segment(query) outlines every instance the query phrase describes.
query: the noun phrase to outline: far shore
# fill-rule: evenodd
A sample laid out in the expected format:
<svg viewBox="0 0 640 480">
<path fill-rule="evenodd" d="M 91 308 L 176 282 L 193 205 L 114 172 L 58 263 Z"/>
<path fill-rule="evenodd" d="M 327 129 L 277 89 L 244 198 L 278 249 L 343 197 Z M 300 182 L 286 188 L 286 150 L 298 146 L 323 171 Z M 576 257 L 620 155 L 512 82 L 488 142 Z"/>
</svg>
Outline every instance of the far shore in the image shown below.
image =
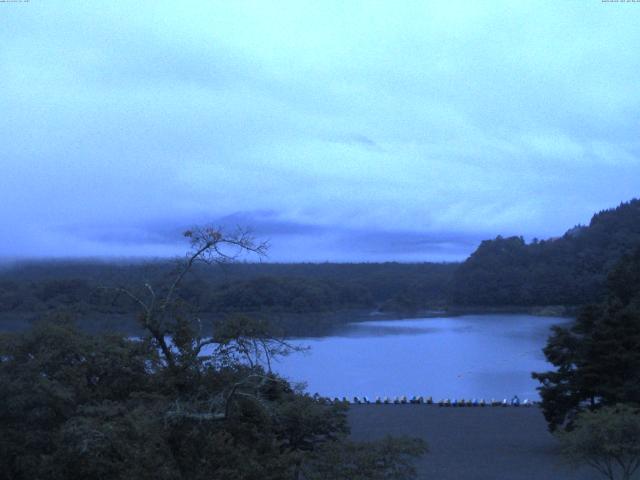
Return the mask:
<svg viewBox="0 0 640 480">
<path fill-rule="evenodd" d="M 397 320 L 427 318 L 452 317 L 467 315 L 508 314 L 571 318 L 576 316 L 577 307 L 569 306 L 542 306 L 532 307 L 510 306 L 450 306 L 412 311 L 353 309 L 335 311 L 295 313 L 287 312 L 247 312 L 243 314 L 271 320 L 276 327 L 282 330 L 285 337 L 320 337 L 329 335 L 337 326 L 349 323 L 382 320 Z M 115 332 L 127 335 L 140 335 L 144 333 L 137 322 L 135 313 L 92 313 L 71 313 L 79 327 L 92 333 L 107 332 Z M 0 333 L 23 331 L 31 327 L 35 321 L 44 317 L 52 312 L 0 312 Z M 198 315 L 204 320 L 218 318 L 228 314 L 220 313 L 204 312 Z"/>
</svg>

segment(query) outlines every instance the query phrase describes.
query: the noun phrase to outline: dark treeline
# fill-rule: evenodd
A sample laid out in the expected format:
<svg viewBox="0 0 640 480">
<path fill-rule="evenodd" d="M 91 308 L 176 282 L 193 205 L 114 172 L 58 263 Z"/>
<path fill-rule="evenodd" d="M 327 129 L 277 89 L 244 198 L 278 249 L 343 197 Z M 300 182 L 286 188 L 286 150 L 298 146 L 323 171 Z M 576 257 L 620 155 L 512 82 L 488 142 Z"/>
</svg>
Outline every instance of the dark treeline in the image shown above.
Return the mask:
<svg viewBox="0 0 640 480">
<path fill-rule="evenodd" d="M 205 265 L 197 266 L 184 281 L 180 291 L 180 300 L 202 316 L 219 316 L 234 313 L 246 313 L 269 317 L 290 334 L 322 334 L 325 327 L 354 317 L 335 315 L 341 312 L 376 311 L 406 315 L 450 308 L 525 307 L 555 305 L 578 306 L 602 299 L 605 294 L 607 274 L 621 257 L 640 245 L 640 200 L 632 200 L 613 209 L 596 213 L 588 226 L 573 227 L 560 238 L 527 242 L 521 237 L 499 238 L 482 242 L 478 249 L 463 263 L 325 263 L 319 264 L 233 263 L 210 269 Z M 138 287 L 146 283 L 159 286 L 165 285 L 176 266 L 175 262 L 165 260 L 145 262 L 67 261 L 27 262 L 17 263 L 0 270 L 0 319 L 3 331 L 62 310 L 77 315 L 79 323 L 90 327 L 100 325 L 129 330 L 135 328 L 134 303 L 126 296 L 117 293 L 112 287 Z"/>
<path fill-rule="evenodd" d="M 272 318 L 289 332 L 309 333 L 313 323 L 326 323 L 328 316 L 309 317 L 308 327 L 296 328 L 295 324 L 303 321 L 301 314 L 327 314 L 351 310 L 413 313 L 427 309 L 443 308 L 447 303 L 456 264 L 417 263 L 305 264 L 236 263 L 213 268 L 204 265 L 194 268 L 181 287 L 179 294 L 181 301 L 198 313 L 215 316 L 233 313 L 261 314 Z M 114 287 L 134 288 L 146 283 L 163 286 L 176 265 L 167 261 L 136 263 L 112 263 L 93 261 L 59 261 L 55 262 L 29 262 L 16 264 L 0 272 L 0 311 L 6 316 L 29 315 L 34 319 L 63 310 L 77 315 L 80 323 L 99 323 L 99 319 L 106 320 L 113 326 L 131 329 L 133 323 L 129 319 L 135 306 L 131 299 L 115 291 Z"/>
<path fill-rule="evenodd" d="M 601 299 L 605 295 L 607 274 L 623 255 L 627 254 L 640 244 L 640 200 L 636 199 L 612 209 L 596 213 L 588 226 L 578 226 L 567 231 L 562 237 L 548 240 L 535 240 L 527 244 L 522 237 L 499 238 L 482 242 L 480 246 L 458 269 L 453 282 L 452 303 L 459 305 L 489 306 L 498 305 L 581 305 Z"/>
</svg>

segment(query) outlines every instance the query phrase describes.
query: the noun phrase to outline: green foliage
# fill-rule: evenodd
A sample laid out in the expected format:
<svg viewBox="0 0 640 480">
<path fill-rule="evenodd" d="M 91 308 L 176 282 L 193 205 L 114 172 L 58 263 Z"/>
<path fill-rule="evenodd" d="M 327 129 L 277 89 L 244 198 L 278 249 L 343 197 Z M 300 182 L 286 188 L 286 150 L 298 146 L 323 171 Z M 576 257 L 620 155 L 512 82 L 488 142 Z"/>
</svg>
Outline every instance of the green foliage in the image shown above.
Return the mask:
<svg viewBox="0 0 640 480">
<path fill-rule="evenodd" d="M 208 307 L 209 311 L 239 312 L 264 311 L 285 311 L 299 313 L 329 311 L 341 308 L 364 308 L 372 306 L 372 298 L 370 293 L 362 286 L 343 284 L 325 280 L 297 278 L 260 277 L 253 279 L 223 284 L 211 295 Z"/>
<path fill-rule="evenodd" d="M 104 433 L 89 429 L 92 420 L 101 411 L 100 421 L 120 417 L 130 404 L 130 396 L 136 392 L 142 393 L 152 391 L 154 379 L 147 372 L 157 361 L 156 355 L 146 342 L 132 342 L 115 336 L 92 337 L 81 334 L 64 322 L 36 326 L 33 330 L 19 336 L 2 335 L 0 342 L 0 457 L 4 463 L 0 471 L 0 478 L 45 478 L 45 472 L 54 470 L 62 447 L 73 448 L 61 438 L 77 438 L 77 432 L 84 431 L 96 436 L 82 438 L 90 448 Z M 89 416 L 82 421 L 77 414 L 82 411 Z M 106 421 L 103 428 L 109 428 Z"/>
<path fill-rule="evenodd" d="M 581 413 L 576 419 L 574 427 L 571 431 L 558 433 L 558 437 L 560 441 L 563 455 L 569 462 L 575 465 L 587 464 L 594 468 L 611 480 L 618 478 L 625 480 L 630 480 L 635 472 L 640 468 L 640 411 L 629 406 L 620 404 L 615 406 L 605 407 L 596 411 L 589 411 Z"/>
<path fill-rule="evenodd" d="M 240 314 L 226 316 L 223 320 L 215 321 L 213 339 L 216 345 L 215 351 L 218 357 L 234 363 L 245 363 L 252 367 L 265 364 L 267 368 L 271 372 L 271 359 L 278 356 L 285 356 L 294 351 L 305 350 L 301 347 L 295 347 L 280 337 L 273 326 L 264 320 L 256 319 Z"/>
<path fill-rule="evenodd" d="M 584 308 L 573 325 L 567 328 L 556 327 L 549 339 L 544 351 L 548 361 L 557 368 L 553 371 L 533 374 L 541 383 L 540 391 L 544 414 L 552 430 L 567 425 L 570 429 L 577 414 L 585 409 L 620 403 L 640 404 L 640 278 L 637 273 L 640 269 L 640 248 L 632 254 L 624 256 L 609 277 L 609 297 L 605 302 Z"/>
<path fill-rule="evenodd" d="M 226 264 L 223 269 L 214 271 L 196 263 L 184 278 L 177 296 L 184 307 L 202 317 L 219 317 L 231 314 L 250 314 L 275 321 L 290 334 L 302 335 L 315 334 L 318 325 L 340 323 L 341 317 L 331 313 L 355 310 L 372 310 L 378 308 L 387 311 L 413 313 L 422 309 L 443 308 L 449 295 L 451 278 L 457 264 L 402 264 L 394 263 L 372 264 L 247 264 Z M 15 324 L 19 315 L 41 318 L 51 313 L 62 312 L 77 314 L 79 327 L 91 331 L 118 330 L 137 335 L 141 333 L 135 320 L 138 305 L 128 296 L 105 286 L 133 289 L 148 282 L 160 296 L 173 278 L 176 265 L 169 262 L 130 264 L 77 262 L 22 263 L 0 272 L 0 315 Z M 6 320 L 0 330 L 11 325 Z"/>
<path fill-rule="evenodd" d="M 135 341 L 116 336 L 84 334 L 65 321 L 38 325 L 29 332 L 1 336 L 0 346 L 0 479 L 15 480 L 41 478 L 70 480 L 92 478 L 127 479 L 282 479 L 323 478 L 316 472 L 334 466 L 336 451 L 355 451 L 363 458 L 356 463 L 368 471 L 377 471 L 372 459 L 363 455 L 379 455 L 386 471 L 404 472 L 407 476 L 374 476 L 365 478 L 411 478 L 409 460 L 421 452 L 416 448 L 405 448 L 406 443 L 389 440 L 358 446 L 347 440 L 348 429 L 344 405 L 324 405 L 291 388 L 287 382 L 261 369 L 223 358 L 221 352 L 190 363 L 182 358 L 173 369 L 160 359 L 161 353 L 148 341 Z M 239 331 L 237 324 L 225 333 L 236 331 L 247 337 L 252 331 Z"/>
<path fill-rule="evenodd" d="M 522 237 L 499 238 L 482 242 L 478 249 L 462 264 L 455 274 L 453 290 L 453 303 L 457 305 L 515 305 L 522 306 L 545 305 L 582 305 L 604 297 L 606 290 L 606 275 L 624 254 L 629 253 L 640 244 L 640 200 L 633 200 L 617 207 L 594 215 L 588 227 L 578 226 L 568 231 L 560 238 L 526 244 Z"/>
<path fill-rule="evenodd" d="M 198 480 L 202 479 L 267 480 L 318 478 L 317 471 L 336 460 L 331 452 L 358 448 L 347 440 L 348 429 L 344 407 L 320 404 L 262 367 L 274 356 L 288 353 L 290 346 L 273 335 L 267 325 L 244 316 L 230 316 L 206 335 L 200 321 L 189 318 L 190 312 L 179 294 L 183 281 L 197 262 L 224 263 L 234 258 L 225 248 L 261 253 L 265 244 L 257 244 L 241 230 L 236 236 L 226 236 L 212 228 L 195 228 L 185 233 L 193 248 L 183 263 L 177 266 L 170 281 L 154 287 L 147 281 L 142 288 L 115 287 L 137 305 L 139 322 L 146 334 L 141 341 L 113 335 L 88 335 L 64 320 L 39 325 L 29 332 L 0 336 L 0 480 L 52 479 L 79 480 L 89 478 Z M 366 446 L 381 455 L 382 462 L 373 466 L 366 462 L 361 465 L 372 472 L 391 472 L 396 475 L 371 478 L 412 478 L 408 459 L 421 453 L 418 448 L 404 448 L 404 441 L 387 440 Z"/>
<path fill-rule="evenodd" d="M 415 263 L 289 264 L 257 263 L 226 264 L 223 270 L 214 271 L 195 264 L 182 282 L 179 297 L 183 302 L 196 306 L 200 314 L 252 313 L 276 318 L 285 314 L 304 314 L 355 309 L 374 309 L 411 314 L 427 309 L 439 309 L 451 304 L 462 306 L 512 306 L 583 305 L 605 297 L 607 274 L 620 258 L 640 244 L 640 200 L 634 200 L 594 215 L 589 225 L 572 228 L 559 238 L 526 243 L 520 236 L 483 241 L 476 251 L 462 264 Z M 109 321 L 121 320 L 115 316 L 131 315 L 136 306 L 126 295 L 116 295 L 111 291 L 99 288 L 106 285 L 131 286 L 148 283 L 161 289 L 176 271 L 172 262 L 116 263 L 79 261 L 75 262 L 25 262 L 0 271 L 0 314 L 4 312 L 38 314 L 62 309 L 80 314 L 85 328 L 98 330 L 103 316 L 110 315 Z M 285 326 L 299 334 L 305 331 L 285 322 Z M 313 329 L 315 319 L 305 326 Z M 125 326 L 132 332 L 132 321 Z"/>
<path fill-rule="evenodd" d="M 308 480 L 400 480 L 413 477 L 415 473 L 413 459 L 424 454 L 427 450 L 425 443 L 420 439 L 386 437 L 382 441 L 361 443 L 347 442 L 340 444 L 324 444 L 314 456 L 305 473 L 304 478 Z"/>
</svg>

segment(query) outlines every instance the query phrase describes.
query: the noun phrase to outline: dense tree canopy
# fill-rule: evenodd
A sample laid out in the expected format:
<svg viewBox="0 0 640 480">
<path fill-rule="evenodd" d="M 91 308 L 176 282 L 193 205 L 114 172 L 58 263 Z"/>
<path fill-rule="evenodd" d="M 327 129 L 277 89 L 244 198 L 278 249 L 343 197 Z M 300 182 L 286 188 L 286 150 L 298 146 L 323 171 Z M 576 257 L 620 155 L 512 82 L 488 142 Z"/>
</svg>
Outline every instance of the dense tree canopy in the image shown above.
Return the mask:
<svg viewBox="0 0 640 480">
<path fill-rule="evenodd" d="M 621 404 L 602 408 L 598 410 L 583 412 L 577 417 L 574 428 L 570 431 L 558 434 L 562 452 L 565 458 L 573 464 L 578 465 L 586 464 L 595 469 L 610 480 L 630 480 L 640 468 L 640 411 L 627 405 Z"/>
<path fill-rule="evenodd" d="M 84 334 L 64 320 L 39 325 L 29 332 L 2 336 L 0 346 L 0 480 L 43 479 L 77 480 L 89 478 L 122 479 L 290 479 L 351 478 L 402 479 L 413 478 L 412 458 L 423 453 L 425 449 L 421 440 L 391 439 L 361 444 L 348 441 L 345 405 L 326 405 L 292 388 L 286 381 L 258 367 L 251 368 L 236 361 L 225 347 L 206 359 L 184 360 L 179 368 L 170 368 L 151 340 L 132 341 L 118 336 Z"/>
<path fill-rule="evenodd" d="M 23 333 L 0 335 L 0 480 L 65 479 L 134 479 L 307 480 L 325 478 L 322 472 L 331 472 L 332 478 L 360 478 L 351 475 L 355 470 L 368 478 L 399 480 L 415 476 L 410 460 L 426 451 L 421 440 L 393 439 L 361 444 L 349 441 L 345 405 L 330 405 L 307 395 L 270 371 L 268 358 L 288 351 L 286 342 L 272 335 L 267 325 L 244 317 L 231 317 L 209 329 L 189 319 L 178 294 L 184 278 L 198 261 L 226 261 L 222 248 L 229 245 L 253 251 L 261 251 L 246 236 L 226 237 L 212 228 L 187 232 L 194 249 L 173 272 L 173 281 L 160 285 L 145 284 L 138 289 L 114 288 L 138 305 L 139 321 L 146 335 L 136 340 L 117 335 L 92 335 L 82 332 L 64 318 L 40 324 Z"/>
<path fill-rule="evenodd" d="M 0 352 L 0 478 L 12 479 L 159 478 L 184 479 L 211 478 L 293 478 L 294 469 L 317 444 L 340 440 L 348 431 L 343 407 L 322 405 L 295 391 L 284 381 L 259 368 L 250 368 L 220 354 L 205 360 L 182 360 L 179 367 L 170 367 L 150 340 L 134 341 L 115 336 L 93 336 L 82 333 L 66 322 L 39 325 L 27 333 L 3 337 Z"/>
<path fill-rule="evenodd" d="M 217 269 L 208 269 L 196 264 L 184 279 L 177 298 L 203 317 L 219 317 L 229 314 L 244 313 L 270 320 L 290 335 L 306 335 L 325 331 L 344 317 L 341 313 L 379 309 L 387 312 L 413 313 L 426 309 L 438 309 L 446 305 L 455 264 L 397 264 L 295 264 L 233 263 Z M 125 294 L 115 295 L 113 291 L 101 287 L 125 285 L 130 288 L 144 284 L 161 285 L 170 277 L 175 265 L 169 261 L 133 264 L 86 262 L 66 262 L 22 263 L 0 272 L 0 319 L 6 319 L 0 330 L 13 324 L 25 326 L 31 320 L 39 319 L 61 311 L 74 314 L 80 327 L 97 332 L 106 326 L 134 334 L 138 333 L 138 324 L 135 320 L 137 304 Z"/>
<path fill-rule="evenodd" d="M 600 212 L 594 215 L 589 225 L 572 228 L 559 238 L 542 241 L 535 240 L 527 244 L 522 237 L 499 238 L 482 242 L 480 246 L 456 271 L 453 283 L 452 302 L 459 305 L 582 305 L 602 299 L 606 293 L 606 276 L 621 257 L 640 245 L 640 200 L 632 200 L 613 209 Z"/>
<path fill-rule="evenodd" d="M 297 334 L 312 333 L 317 319 L 308 320 L 307 314 L 358 309 L 374 309 L 405 314 L 454 306 L 493 307 L 564 305 L 578 306 L 601 300 L 606 294 L 606 275 L 622 256 L 640 244 L 640 200 L 634 200 L 595 214 L 589 225 L 572 228 L 559 238 L 526 242 L 522 236 L 483 241 L 463 264 L 416 263 L 410 264 L 393 263 L 311 264 L 233 263 L 216 270 L 193 266 L 191 275 L 184 279 L 179 295 L 181 300 L 195 306 L 202 314 L 255 313 L 277 320 L 290 314 L 304 314 L 295 320 L 302 328 L 287 321 L 282 326 Z M 97 325 L 107 317 L 110 324 L 131 328 L 130 318 L 135 306 L 126 296 L 114 296 L 99 287 L 103 285 L 156 283 L 172 272 L 174 265 L 170 262 L 124 263 L 120 262 L 60 261 L 56 262 L 22 262 L 0 270 L 0 316 L 12 318 L 39 318 L 56 311 L 76 312 L 85 329 Z"/>
<path fill-rule="evenodd" d="M 640 404 L 640 248 L 633 253 L 623 257 L 609 276 L 608 287 L 609 295 L 605 302 L 585 307 L 571 327 L 556 327 L 553 332 L 544 351 L 548 360 L 557 368 L 553 371 L 533 374 L 541 383 L 540 391 L 545 415 L 551 429 L 570 424 L 577 414 L 585 409 L 620 403 Z"/>
</svg>

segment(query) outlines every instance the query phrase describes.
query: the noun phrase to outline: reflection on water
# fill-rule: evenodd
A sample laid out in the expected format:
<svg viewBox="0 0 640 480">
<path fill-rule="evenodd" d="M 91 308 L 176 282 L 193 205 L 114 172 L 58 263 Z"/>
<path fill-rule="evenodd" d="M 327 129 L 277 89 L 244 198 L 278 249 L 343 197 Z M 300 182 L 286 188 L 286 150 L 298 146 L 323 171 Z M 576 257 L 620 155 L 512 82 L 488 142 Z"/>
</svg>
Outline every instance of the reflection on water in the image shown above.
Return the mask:
<svg viewBox="0 0 640 480">
<path fill-rule="evenodd" d="M 459 398 L 500 398 L 518 395 L 522 398 L 537 398 L 536 383 L 531 378 L 531 372 L 549 369 L 541 352 L 552 325 L 566 323 L 568 319 L 519 315 L 470 315 L 460 317 L 373 321 L 347 324 L 329 337 L 299 339 L 293 342 L 312 347 L 307 354 L 297 354 L 281 359 L 273 368 L 294 382 L 307 382 L 309 392 L 330 396 L 379 396 L 416 395 Z"/>
<path fill-rule="evenodd" d="M 332 333 L 331 337 L 376 337 L 390 335 L 419 335 L 437 332 L 439 328 L 428 326 L 398 325 L 393 325 L 399 323 L 404 323 L 401 321 L 373 321 L 369 322 L 355 323 L 344 325 L 346 326 L 336 328 Z"/>
</svg>

